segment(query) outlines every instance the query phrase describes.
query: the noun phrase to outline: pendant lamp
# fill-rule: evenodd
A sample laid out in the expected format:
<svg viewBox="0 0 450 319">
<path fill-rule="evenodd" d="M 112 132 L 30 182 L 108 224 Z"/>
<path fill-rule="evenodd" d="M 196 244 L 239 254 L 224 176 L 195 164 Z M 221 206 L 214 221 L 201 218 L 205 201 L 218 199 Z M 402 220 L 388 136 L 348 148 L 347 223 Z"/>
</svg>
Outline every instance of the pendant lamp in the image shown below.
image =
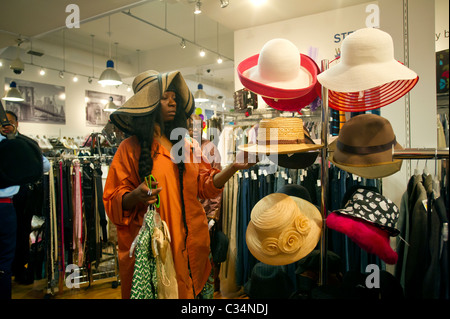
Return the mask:
<svg viewBox="0 0 450 319">
<path fill-rule="evenodd" d="M 206 94 L 203 89 L 203 85 L 202 84 L 198 84 L 198 90 L 195 92 L 194 97 L 195 102 L 204 102 L 209 101 L 209 100 Z"/>
<path fill-rule="evenodd" d="M 17 85 L 15 81 L 11 81 L 10 85 L 10 89 L 6 92 L 6 94 L 2 99 L 6 101 L 11 101 L 15 102 L 24 101 L 24 99 L 22 96 L 21 92 L 17 89 Z"/>
<path fill-rule="evenodd" d="M 110 21 L 110 16 L 108 17 L 109 21 L 109 54 L 110 58 L 108 59 L 106 64 L 106 68 L 102 73 L 99 79 L 98 83 L 102 85 L 112 86 L 116 86 L 122 84 L 122 80 L 117 72 L 114 68 L 114 63 L 111 57 L 111 42 Z"/>
<path fill-rule="evenodd" d="M 112 95 L 111 97 L 110 95 L 108 103 L 105 106 L 103 110 L 107 112 L 113 112 L 118 109 L 118 107 L 113 101 Z"/>
</svg>

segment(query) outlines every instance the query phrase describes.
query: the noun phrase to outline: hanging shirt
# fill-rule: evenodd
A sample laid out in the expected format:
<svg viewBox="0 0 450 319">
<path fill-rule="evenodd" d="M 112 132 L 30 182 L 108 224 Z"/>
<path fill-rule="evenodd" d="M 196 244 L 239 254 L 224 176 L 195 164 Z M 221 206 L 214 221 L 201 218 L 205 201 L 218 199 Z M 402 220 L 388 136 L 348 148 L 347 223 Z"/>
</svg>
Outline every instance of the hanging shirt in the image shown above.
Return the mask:
<svg viewBox="0 0 450 319">
<path fill-rule="evenodd" d="M 220 171 L 211 167 L 198 148 L 195 152 L 196 160 L 194 160 L 193 147 L 189 142 L 185 140 L 185 147 L 190 151 L 185 154 L 190 157 L 189 161 L 185 160 L 185 169 L 183 181 L 186 217 L 188 232 L 187 238 L 183 221 L 179 188 L 178 166 L 173 162 L 170 152 L 155 140 L 153 144 L 152 153 L 157 148 L 159 153 L 154 157 L 152 173 L 162 189 L 160 193 L 160 206 L 158 211 L 162 219 L 167 223 L 171 237 L 171 245 L 177 277 L 180 299 L 192 298 L 200 293 L 210 274 L 211 266 L 209 259 L 210 243 L 206 214 L 198 198 L 213 198 L 219 195 L 222 191 L 213 185 L 213 176 Z M 119 265 L 121 280 L 122 298 L 128 299 L 130 295 L 132 278 L 134 266 L 134 256 L 129 258 L 129 249 L 142 224 L 144 215 L 147 209 L 146 205 L 139 204 L 133 209 L 126 211 L 122 210 L 122 199 L 123 195 L 133 190 L 141 184 L 138 171 L 140 152 L 140 146 L 137 137 L 133 136 L 121 142 L 111 164 L 105 185 L 103 198 L 106 212 L 111 221 L 117 226 Z"/>
</svg>

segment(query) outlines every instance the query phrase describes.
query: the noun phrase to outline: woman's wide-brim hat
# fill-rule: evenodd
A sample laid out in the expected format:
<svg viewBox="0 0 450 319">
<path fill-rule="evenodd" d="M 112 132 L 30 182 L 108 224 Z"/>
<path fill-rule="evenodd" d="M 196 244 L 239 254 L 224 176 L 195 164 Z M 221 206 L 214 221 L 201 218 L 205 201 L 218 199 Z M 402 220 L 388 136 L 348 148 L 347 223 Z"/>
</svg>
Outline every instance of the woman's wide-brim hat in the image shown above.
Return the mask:
<svg viewBox="0 0 450 319">
<path fill-rule="evenodd" d="M 272 193 L 259 200 L 252 210 L 251 215 L 251 219 L 247 227 L 246 236 L 246 241 L 248 249 L 255 258 L 264 263 L 270 265 L 286 265 L 297 261 L 308 255 L 317 245 L 318 241 L 320 240 L 323 220 L 321 214 L 316 206 L 305 200 L 297 197 L 279 193 Z"/>
<path fill-rule="evenodd" d="M 398 61 L 394 59 L 394 49 L 392 37 L 387 33 L 377 28 L 363 28 L 352 33 L 343 40 L 341 48 L 341 56 L 337 64 L 322 72 L 317 77 L 318 81 L 329 90 L 328 97 L 328 104 L 331 108 L 343 111 L 354 112 L 372 110 L 390 104 L 408 93 L 416 84 L 419 78 L 416 73 Z"/>
<path fill-rule="evenodd" d="M 273 119 L 264 119 L 260 121 L 257 136 L 257 143 L 241 145 L 238 148 L 249 153 L 276 154 L 290 154 L 313 151 L 320 149 L 324 146 L 322 145 L 313 143 L 311 139 L 308 140 L 307 135 L 305 133 L 302 119 L 297 117 L 288 118 L 282 117 L 278 117 Z"/>
<path fill-rule="evenodd" d="M 337 138 L 329 146 L 329 160 L 338 167 L 350 173 L 355 174 L 364 178 L 372 179 L 386 177 L 398 172 L 401 168 L 402 160 L 397 159 L 393 159 L 393 149 L 404 149 L 396 140 L 396 137 L 389 121 L 381 116 L 374 114 L 360 114 L 349 119 L 342 127 Z"/>
<path fill-rule="evenodd" d="M 269 41 L 265 44 L 259 54 L 254 55 L 242 61 L 237 68 L 238 75 L 242 85 L 251 91 L 265 98 L 274 99 L 295 99 L 295 104 L 302 103 L 303 98 L 311 102 L 321 93 L 317 86 L 317 79 L 318 67 L 312 59 L 305 55 L 301 54 L 293 43 L 285 39 L 277 38 Z M 284 101 L 285 107 L 290 107 L 289 103 Z M 280 110 L 285 110 L 282 104 Z M 268 99 L 270 107 L 272 102 Z"/>
<path fill-rule="evenodd" d="M 162 96 L 168 89 L 177 91 L 177 104 L 181 104 L 185 111 L 187 118 L 191 115 L 195 108 L 194 98 L 185 81 L 182 75 L 179 71 L 175 71 L 164 73 L 160 73 L 153 70 L 149 70 L 139 74 L 133 81 L 132 86 L 134 95 L 130 98 L 120 107 L 114 112 L 110 116 L 111 121 L 121 130 L 129 134 L 133 134 L 133 129 L 131 123 L 131 118 L 138 116 L 145 116 L 152 113 L 159 104 Z"/>
</svg>

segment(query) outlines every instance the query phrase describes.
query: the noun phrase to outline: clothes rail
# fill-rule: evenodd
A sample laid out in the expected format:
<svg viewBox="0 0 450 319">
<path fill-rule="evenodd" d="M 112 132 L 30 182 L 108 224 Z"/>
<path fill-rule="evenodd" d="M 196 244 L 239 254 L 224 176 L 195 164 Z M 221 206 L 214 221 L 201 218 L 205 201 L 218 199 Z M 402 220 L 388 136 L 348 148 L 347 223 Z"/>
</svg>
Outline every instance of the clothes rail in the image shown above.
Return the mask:
<svg viewBox="0 0 450 319">
<path fill-rule="evenodd" d="M 444 149 L 424 148 L 406 148 L 408 149 L 397 150 L 393 150 L 392 155 L 393 159 L 449 159 L 449 148 Z"/>
</svg>

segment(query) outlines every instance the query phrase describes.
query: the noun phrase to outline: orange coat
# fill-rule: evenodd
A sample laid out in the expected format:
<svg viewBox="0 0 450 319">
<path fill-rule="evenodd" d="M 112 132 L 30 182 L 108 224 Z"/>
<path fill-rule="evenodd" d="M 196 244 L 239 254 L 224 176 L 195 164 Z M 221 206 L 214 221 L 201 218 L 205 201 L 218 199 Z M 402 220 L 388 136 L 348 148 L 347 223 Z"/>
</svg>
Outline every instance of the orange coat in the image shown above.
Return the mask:
<svg viewBox="0 0 450 319">
<path fill-rule="evenodd" d="M 214 198 L 223 191 L 215 187 L 213 183 L 213 176 L 220 171 L 212 168 L 197 147 L 195 153 L 201 163 L 194 163 L 192 145 L 186 140 L 186 144 L 191 161 L 185 164 L 186 169 L 183 178 L 186 219 L 188 230 L 188 236 L 185 242 L 186 233 L 181 212 L 181 201 L 179 187 L 178 167 L 171 160 L 170 152 L 155 140 L 153 147 L 159 146 L 159 151 L 154 161 L 152 173 L 159 183 L 157 187 L 162 187 L 160 194 L 161 205 L 158 211 L 162 219 L 167 223 L 172 239 L 171 246 L 174 258 L 179 294 L 179 299 L 191 298 L 200 293 L 210 274 L 211 266 L 209 258 L 210 248 L 210 241 L 205 211 L 197 198 Z M 103 200 L 108 217 L 117 226 L 118 242 L 119 267 L 121 280 L 122 298 L 128 299 L 130 296 L 135 257 L 129 258 L 129 249 L 141 226 L 147 207 L 141 204 L 129 211 L 122 211 L 122 196 L 136 188 L 141 183 L 138 172 L 138 163 L 140 155 L 140 146 L 137 137 L 133 136 L 121 142 L 110 166 L 104 190 Z"/>
</svg>

